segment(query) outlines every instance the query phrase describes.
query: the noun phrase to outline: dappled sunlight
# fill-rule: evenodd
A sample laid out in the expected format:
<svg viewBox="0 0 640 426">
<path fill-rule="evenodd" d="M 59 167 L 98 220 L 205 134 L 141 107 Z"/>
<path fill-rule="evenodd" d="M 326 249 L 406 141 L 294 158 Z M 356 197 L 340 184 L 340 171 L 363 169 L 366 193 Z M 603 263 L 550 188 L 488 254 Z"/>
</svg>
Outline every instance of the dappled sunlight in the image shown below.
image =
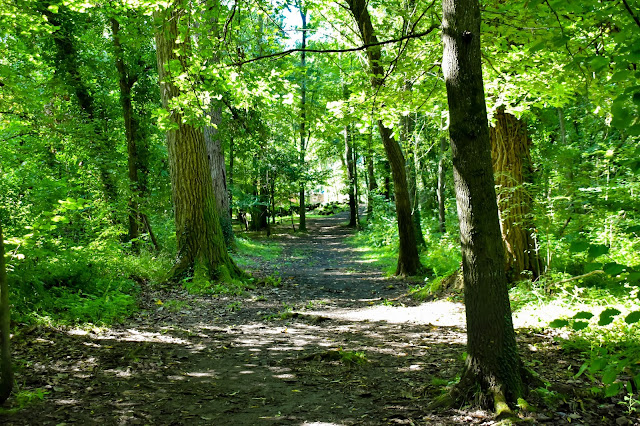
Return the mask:
<svg viewBox="0 0 640 426">
<path fill-rule="evenodd" d="M 338 319 L 348 321 L 385 321 L 391 323 L 406 323 L 430 325 L 445 326 L 450 327 L 452 326 L 464 328 L 465 324 L 464 306 L 460 303 L 443 301 L 426 302 L 418 306 L 392 306 L 378 305 L 354 309 L 335 309 L 327 312 L 323 311 L 312 311 L 306 313 L 327 316 L 333 319 Z"/>
</svg>

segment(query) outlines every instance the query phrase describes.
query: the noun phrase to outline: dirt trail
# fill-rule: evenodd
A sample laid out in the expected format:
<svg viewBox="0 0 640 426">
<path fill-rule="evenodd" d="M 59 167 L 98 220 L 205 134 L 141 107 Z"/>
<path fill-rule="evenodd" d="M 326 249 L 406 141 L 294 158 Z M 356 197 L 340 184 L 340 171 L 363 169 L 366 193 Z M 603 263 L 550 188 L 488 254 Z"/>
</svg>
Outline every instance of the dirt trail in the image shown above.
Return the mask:
<svg viewBox="0 0 640 426">
<path fill-rule="evenodd" d="M 465 341 L 461 305 L 439 302 L 417 306 L 394 307 L 385 305 L 383 300 L 404 295 L 410 283 L 396 279 L 386 279 L 369 264 L 363 263 L 343 239 L 351 231 L 344 227 L 345 215 L 309 220 L 309 234 L 278 233 L 273 237 L 283 245 L 282 259 L 256 267 L 255 275 L 280 274 L 283 285 L 258 287 L 249 297 L 192 296 L 181 290 L 159 292 L 147 289 L 143 294 L 141 315 L 114 329 L 94 331 L 37 329 L 23 331 L 15 338 L 16 356 L 20 364 L 17 381 L 21 390 L 33 390 L 32 404 L 12 415 L 0 415 L 0 424 L 14 425 L 41 424 L 263 425 L 440 424 L 494 424 L 489 412 L 461 409 L 431 414 L 425 407 L 447 381 L 452 380 L 461 368 Z M 562 371 L 579 367 L 579 361 L 567 361 L 549 337 L 534 334 L 519 335 L 525 361 L 531 359 L 534 347 L 537 362 Z M 562 415 L 550 412 L 531 415 L 531 419 L 563 423 Z M 45 391 L 44 401 L 38 401 L 37 390 Z M 593 411 L 593 418 L 602 419 L 601 413 Z M 582 410 L 580 416 L 585 421 L 589 415 Z"/>
</svg>

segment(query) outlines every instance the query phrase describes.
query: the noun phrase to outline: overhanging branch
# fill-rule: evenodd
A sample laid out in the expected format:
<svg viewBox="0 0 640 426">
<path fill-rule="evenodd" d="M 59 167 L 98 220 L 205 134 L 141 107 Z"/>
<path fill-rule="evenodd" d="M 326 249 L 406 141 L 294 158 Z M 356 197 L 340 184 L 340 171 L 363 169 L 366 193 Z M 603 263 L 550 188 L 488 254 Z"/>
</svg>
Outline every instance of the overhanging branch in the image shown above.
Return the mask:
<svg viewBox="0 0 640 426">
<path fill-rule="evenodd" d="M 353 52 L 365 50 L 370 47 L 380 46 L 400 42 L 405 40 L 423 37 L 429 34 L 439 27 L 436 26 L 432 26 L 426 30 L 421 32 L 408 34 L 399 38 L 367 44 L 352 48 L 336 49 L 306 49 L 296 48 L 257 57 L 233 63 L 230 65 L 239 66 L 261 60 L 285 56 L 297 52 L 320 53 L 334 53 Z"/>
</svg>

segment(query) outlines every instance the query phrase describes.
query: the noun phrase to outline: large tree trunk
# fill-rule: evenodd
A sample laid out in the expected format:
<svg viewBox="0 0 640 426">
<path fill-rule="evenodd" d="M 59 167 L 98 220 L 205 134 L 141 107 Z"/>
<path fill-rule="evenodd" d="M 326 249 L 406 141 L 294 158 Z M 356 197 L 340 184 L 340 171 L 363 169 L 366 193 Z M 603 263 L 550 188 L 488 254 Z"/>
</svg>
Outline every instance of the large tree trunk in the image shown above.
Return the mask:
<svg viewBox="0 0 640 426">
<path fill-rule="evenodd" d="M 0 405 L 6 401 L 12 391 L 13 385 L 13 374 L 11 358 L 10 329 L 10 315 L 9 292 L 6 272 L 4 244 L 2 228 L 0 223 Z"/>
<path fill-rule="evenodd" d="M 209 112 L 209 116 L 211 125 L 204 128 L 204 135 L 207 157 L 216 201 L 216 205 L 225 243 L 228 247 L 232 247 L 234 242 L 234 238 L 230 213 L 229 202 L 229 196 L 227 186 L 227 179 L 225 161 L 221 140 L 219 136 L 218 128 L 221 124 L 222 120 L 222 109 L 218 106 L 212 105 Z"/>
<path fill-rule="evenodd" d="M 446 82 L 450 119 L 450 134 L 461 241 L 468 342 L 465 369 L 457 390 L 468 393 L 478 386 L 492 398 L 498 412 L 509 410 L 506 401 L 513 403 L 524 393 L 521 364 L 515 339 L 504 268 L 504 259 L 491 162 L 491 151 L 482 76 L 480 45 L 480 11 L 478 0 L 443 0 L 443 70 Z"/>
<path fill-rule="evenodd" d="M 531 142 L 527 134 L 525 124 L 514 116 L 505 112 L 503 108 L 498 108 L 495 117 L 496 121 L 495 126 L 490 129 L 490 135 L 494 176 L 497 189 L 497 201 L 506 260 L 505 265 L 508 281 L 514 282 L 524 278 L 537 278 L 540 274 L 540 263 L 537 255 L 535 241 L 533 236 L 534 228 L 532 222 L 531 204 L 533 200 L 524 184 L 531 182 L 532 173 L 530 153 Z M 528 277 L 523 275 L 524 271 L 529 271 Z"/>
<path fill-rule="evenodd" d="M 306 68 L 306 28 L 307 12 L 305 7 L 300 4 L 300 14 L 302 22 L 301 62 L 302 78 L 301 84 L 300 119 L 300 157 L 301 174 L 304 175 L 305 171 L 306 141 L 306 77 L 307 73 Z M 299 208 L 299 231 L 306 231 L 306 205 L 305 197 L 306 183 L 304 177 L 301 177 L 299 196 L 300 205 Z"/>
<path fill-rule="evenodd" d="M 422 267 L 419 257 L 411 211 L 411 204 L 408 190 L 404 156 L 398 143 L 392 136 L 392 131 L 383 124 L 382 120 L 378 120 L 378 127 L 385 151 L 391 167 L 394 189 L 399 236 L 399 249 L 398 264 L 396 270 L 396 275 L 415 275 Z M 369 46 L 366 50 L 370 71 L 372 75 L 371 82 L 374 89 L 380 88 L 383 83 L 382 77 L 385 73 L 381 63 L 381 51 L 379 46 L 373 46 L 377 41 L 367 7 L 367 0 L 347 0 L 351 12 L 357 23 L 362 38 L 365 44 Z"/>
<path fill-rule="evenodd" d="M 189 50 L 188 35 L 184 35 L 178 44 L 178 24 L 186 25 L 183 21 L 185 14 L 180 8 L 156 12 L 156 21 L 160 23 L 159 30 L 156 34 L 158 69 L 163 106 L 170 114 L 172 128 L 167 131 L 167 143 L 176 228 L 177 250 L 177 260 L 170 274 L 169 280 L 178 280 L 193 273 L 197 266 L 203 266 L 212 280 L 242 274 L 227 252 L 216 206 L 216 201 L 207 158 L 203 130 L 183 122 L 183 118 L 179 112 L 171 110 L 170 103 L 181 94 L 173 81 L 175 75 L 168 71 L 168 63 L 180 64 L 180 73 L 185 72 L 188 67 Z"/>
</svg>

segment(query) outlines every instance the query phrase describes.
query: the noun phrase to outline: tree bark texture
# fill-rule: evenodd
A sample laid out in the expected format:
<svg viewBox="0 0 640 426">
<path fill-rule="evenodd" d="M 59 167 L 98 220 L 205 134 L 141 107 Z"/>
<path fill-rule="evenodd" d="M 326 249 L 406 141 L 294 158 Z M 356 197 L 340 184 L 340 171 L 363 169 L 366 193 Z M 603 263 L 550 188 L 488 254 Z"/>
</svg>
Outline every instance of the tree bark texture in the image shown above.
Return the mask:
<svg viewBox="0 0 640 426">
<path fill-rule="evenodd" d="M 503 108 L 498 108 L 495 117 L 496 121 L 495 126 L 490 128 L 490 135 L 492 159 L 495 182 L 497 190 L 497 201 L 501 230 L 505 253 L 505 268 L 508 280 L 514 282 L 524 278 L 537 278 L 540 273 L 540 263 L 536 252 L 536 248 L 533 231 L 531 207 L 533 200 L 525 185 L 531 182 L 532 173 L 530 153 L 531 141 L 527 135 L 525 123 L 519 120 L 514 116 L 505 112 Z M 522 276 L 525 271 L 531 272 L 529 277 Z"/>
<path fill-rule="evenodd" d="M 181 93 L 173 81 L 174 74 L 168 69 L 168 63 L 180 64 L 179 74 L 186 71 L 189 53 L 188 35 L 178 44 L 178 26 L 185 14 L 180 8 L 171 8 L 155 14 L 156 22 L 161 23 L 156 38 L 159 80 L 163 107 L 169 112 L 172 126 L 167 132 L 167 143 L 176 229 L 177 249 L 177 260 L 170 274 L 170 280 L 178 280 L 193 273 L 197 266 L 204 266 L 211 280 L 242 274 L 227 252 L 220 224 L 207 156 L 203 130 L 190 124 L 184 123 L 180 113 L 171 109 L 171 104 Z"/>
<path fill-rule="evenodd" d="M 443 0 L 443 70 L 446 82 L 450 117 L 450 135 L 461 242 L 468 342 L 467 347 L 468 356 L 458 390 L 474 389 L 477 384 L 492 397 L 498 411 L 507 401 L 513 402 L 524 393 L 521 366 L 513 327 L 504 266 L 504 258 L 491 162 L 491 151 L 482 76 L 480 45 L 480 11 L 478 0 Z"/>
<path fill-rule="evenodd" d="M 10 394 L 13 387 L 13 372 L 11 358 L 10 327 L 10 315 L 9 292 L 6 272 L 4 244 L 2 228 L 0 223 L 0 405 L 6 401 Z"/>
<path fill-rule="evenodd" d="M 405 164 L 405 159 L 399 144 L 393 137 L 391 130 L 383 124 L 382 120 L 378 120 L 378 127 L 385 151 L 390 164 L 393 181 L 399 237 L 399 247 L 398 264 L 396 270 L 396 275 L 415 275 L 422 267 L 419 257 L 411 211 L 411 205 L 407 183 Z M 365 44 L 369 45 L 377 43 L 377 39 L 375 35 L 370 16 L 368 12 L 366 0 L 347 0 L 351 12 L 356 21 L 362 38 Z M 372 75 L 371 80 L 373 89 L 380 88 L 383 84 L 382 77 L 385 73 L 381 63 L 381 50 L 379 46 L 369 46 L 366 50 L 369 67 Z"/>
<path fill-rule="evenodd" d="M 229 247 L 233 246 L 234 239 L 229 204 L 229 195 L 227 187 L 227 178 L 224 154 L 221 139 L 219 135 L 218 128 L 222 122 L 222 111 L 221 107 L 212 105 L 209 112 L 211 126 L 204 126 L 204 137 L 207 156 L 216 202 L 216 205 L 225 243 Z"/>
</svg>

